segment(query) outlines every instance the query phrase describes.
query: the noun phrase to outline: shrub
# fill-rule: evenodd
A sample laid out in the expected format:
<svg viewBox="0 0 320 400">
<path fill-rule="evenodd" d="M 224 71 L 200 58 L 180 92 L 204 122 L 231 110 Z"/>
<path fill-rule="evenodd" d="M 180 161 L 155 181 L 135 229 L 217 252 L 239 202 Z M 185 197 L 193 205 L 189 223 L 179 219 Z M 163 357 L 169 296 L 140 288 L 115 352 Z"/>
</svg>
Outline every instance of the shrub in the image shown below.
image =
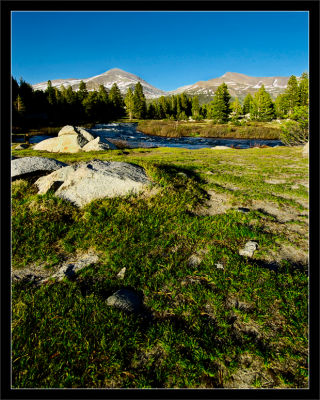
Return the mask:
<svg viewBox="0 0 320 400">
<path fill-rule="evenodd" d="M 298 145 L 306 143 L 309 139 L 309 123 L 308 106 L 299 106 L 295 107 L 293 113 L 291 117 L 292 121 L 288 121 L 281 126 L 281 131 L 280 138 L 282 142 L 286 145 L 291 146 Z"/>
<path fill-rule="evenodd" d="M 308 130 L 302 128 L 298 121 L 289 121 L 282 125 L 281 128 L 280 139 L 285 145 L 292 146 L 303 144 L 307 142 L 308 140 L 309 134 Z"/>
</svg>

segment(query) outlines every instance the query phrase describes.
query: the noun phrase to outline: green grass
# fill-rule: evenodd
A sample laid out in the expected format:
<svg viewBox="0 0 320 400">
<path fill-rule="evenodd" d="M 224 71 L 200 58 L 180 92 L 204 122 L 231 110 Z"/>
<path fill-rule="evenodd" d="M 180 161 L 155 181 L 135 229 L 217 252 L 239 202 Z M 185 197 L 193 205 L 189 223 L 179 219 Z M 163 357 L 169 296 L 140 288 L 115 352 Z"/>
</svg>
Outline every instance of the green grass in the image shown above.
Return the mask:
<svg viewBox="0 0 320 400">
<path fill-rule="evenodd" d="M 308 386 L 308 278 L 305 265 L 302 269 L 292 261 L 280 260 L 276 271 L 272 270 L 262 256 L 271 249 L 278 251 L 283 243 L 294 244 L 299 248 L 302 239 L 306 239 L 308 230 L 305 221 L 295 221 L 306 230 L 303 238 L 289 234 L 274 216 L 252 210 L 247 214 L 236 212 L 237 207 L 261 199 L 272 201 L 280 208 L 302 211 L 298 200 L 308 198 L 304 186 L 294 190 L 289 188 L 294 181 L 307 179 L 308 169 L 307 160 L 301 157 L 301 148 L 275 148 L 223 151 L 170 149 L 166 148 L 71 154 L 53 154 L 28 150 L 12 151 L 15 156 L 48 156 L 68 163 L 94 159 L 134 162 L 145 167 L 147 173 L 160 189 L 146 195 L 97 200 L 80 209 L 50 194 L 39 196 L 32 184 L 25 181 L 14 182 L 12 189 L 12 249 L 13 269 L 36 263 L 52 269 L 65 257 L 71 256 L 78 250 L 94 249 L 100 253 L 100 263 L 84 268 L 75 281 L 50 282 L 38 287 L 24 280 L 12 285 L 12 378 L 14 388 L 93 388 L 112 387 L 135 388 L 206 388 L 229 387 L 239 373 L 247 368 L 253 373 L 251 387 L 275 387 L 292 388 Z M 145 307 L 154 315 L 151 320 L 106 306 L 106 298 L 120 287 L 132 288 L 143 294 Z M 205 206 L 207 190 L 228 193 L 235 207 L 217 215 L 198 215 L 196 209 Z M 252 259 L 240 256 L 237 251 L 249 240 L 258 241 L 259 248 Z M 192 266 L 188 260 L 192 254 L 203 254 L 200 265 Z M 287 183 L 271 185 L 264 183 L 264 179 L 281 179 L 284 175 Z M 119 281 L 115 275 L 126 266 L 125 278 Z M 253 363 L 245 365 L 241 358 L 249 353 Z M 245 307 L 236 306 L 232 299 L 244 303 Z M 229 185 L 238 186 L 238 190 L 231 191 Z M 224 269 L 215 268 L 218 262 L 223 264 Z"/>
</svg>

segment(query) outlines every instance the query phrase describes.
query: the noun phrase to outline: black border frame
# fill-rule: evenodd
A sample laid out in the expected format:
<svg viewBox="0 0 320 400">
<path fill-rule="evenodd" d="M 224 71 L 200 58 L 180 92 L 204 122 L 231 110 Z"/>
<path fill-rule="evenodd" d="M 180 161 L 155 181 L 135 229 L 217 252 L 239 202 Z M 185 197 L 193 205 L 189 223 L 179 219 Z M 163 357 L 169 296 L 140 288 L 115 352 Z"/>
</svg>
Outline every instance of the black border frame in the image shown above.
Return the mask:
<svg viewBox="0 0 320 400">
<path fill-rule="evenodd" d="M 2 133 L 1 138 L 1 240 L 1 393 L 1 399 L 20 399 L 24 398 L 37 399 L 47 398 L 52 399 L 75 398 L 79 399 L 104 398 L 211 398 L 215 399 L 222 398 L 231 399 L 235 398 L 310 399 L 319 399 L 319 242 L 319 98 L 319 0 L 307 1 L 236 1 L 232 0 L 218 1 L 136 1 L 104 1 L 71 0 L 65 1 L 17 1 L 3 0 L 1 4 L 1 88 Z M 10 259 L 11 237 L 10 233 L 11 221 L 11 205 L 10 198 L 11 188 L 10 169 L 11 141 L 8 133 L 11 129 L 10 113 L 11 71 L 11 11 L 37 11 L 35 10 L 52 11 L 309 11 L 309 33 L 310 41 L 309 46 L 310 102 L 310 131 L 316 133 L 310 136 L 310 279 L 310 306 L 309 310 L 310 320 L 310 374 L 309 389 L 10 389 L 10 365 L 11 353 L 10 330 L 11 294 Z"/>
</svg>

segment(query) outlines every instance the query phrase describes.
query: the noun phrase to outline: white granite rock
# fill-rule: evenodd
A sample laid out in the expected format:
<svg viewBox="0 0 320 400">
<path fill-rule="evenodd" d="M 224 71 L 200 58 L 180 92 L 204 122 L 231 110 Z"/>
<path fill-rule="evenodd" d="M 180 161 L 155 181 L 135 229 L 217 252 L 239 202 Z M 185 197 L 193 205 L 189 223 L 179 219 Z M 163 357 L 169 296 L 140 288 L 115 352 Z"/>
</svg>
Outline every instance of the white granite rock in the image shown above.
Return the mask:
<svg viewBox="0 0 320 400">
<path fill-rule="evenodd" d="M 85 162 L 63 168 L 61 170 L 39 179 L 34 183 L 38 186 L 39 194 L 44 194 L 57 182 L 61 183 L 60 187 L 56 190 L 55 194 L 59 197 L 69 201 L 80 207 L 84 206 L 93 200 L 109 197 L 113 197 L 126 195 L 132 192 L 137 193 L 146 188 L 151 182 L 148 178 L 143 168 L 137 165 L 121 162 L 113 162 L 94 160 L 90 162 Z"/>
</svg>

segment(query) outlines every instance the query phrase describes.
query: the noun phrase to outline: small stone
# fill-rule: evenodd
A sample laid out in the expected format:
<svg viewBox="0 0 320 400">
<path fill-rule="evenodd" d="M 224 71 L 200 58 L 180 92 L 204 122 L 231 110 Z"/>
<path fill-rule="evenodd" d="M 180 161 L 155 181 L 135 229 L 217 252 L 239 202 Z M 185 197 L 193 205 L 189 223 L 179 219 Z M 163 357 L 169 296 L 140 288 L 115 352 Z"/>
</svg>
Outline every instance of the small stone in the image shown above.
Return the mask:
<svg viewBox="0 0 320 400">
<path fill-rule="evenodd" d="M 187 262 L 187 265 L 190 267 L 196 267 L 201 264 L 201 258 L 194 254 L 190 256 Z"/>
<path fill-rule="evenodd" d="M 246 213 L 250 212 L 250 209 L 243 207 L 239 207 L 238 210 L 239 212 Z"/>
<path fill-rule="evenodd" d="M 231 147 L 225 146 L 214 146 L 216 147 L 211 147 L 211 149 L 218 150 L 231 149 Z"/>
<path fill-rule="evenodd" d="M 217 269 L 224 269 L 224 266 L 220 263 L 216 263 L 215 265 Z"/>
<path fill-rule="evenodd" d="M 239 255 L 245 256 L 248 257 L 252 257 L 254 252 L 258 247 L 258 246 L 257 242 L 249 241 L 245 244 L 245 246 L 244 248 L 239 250 Z"/>
<path fill-rule="evenodd" d="M 112 306 L 113 306 L 122 310 L 130 312 L 139 312 L 142 306 L 142 302 L 141 298 L 138 294 L 131 290 L 127 289 L 121 289 L 117 291 L 114 294 L 107 298 L 107 305 Z"/>
<path fill-rule="evenodd" d="M 120 279 L 124 279 L 126 270 L 126 267 L 123 267 L 119 272 L 117 275 L 118 278 Z"/>
</svg>

